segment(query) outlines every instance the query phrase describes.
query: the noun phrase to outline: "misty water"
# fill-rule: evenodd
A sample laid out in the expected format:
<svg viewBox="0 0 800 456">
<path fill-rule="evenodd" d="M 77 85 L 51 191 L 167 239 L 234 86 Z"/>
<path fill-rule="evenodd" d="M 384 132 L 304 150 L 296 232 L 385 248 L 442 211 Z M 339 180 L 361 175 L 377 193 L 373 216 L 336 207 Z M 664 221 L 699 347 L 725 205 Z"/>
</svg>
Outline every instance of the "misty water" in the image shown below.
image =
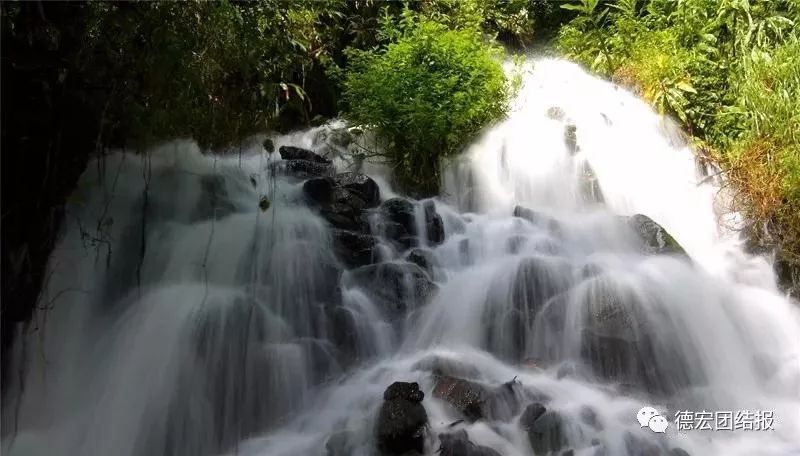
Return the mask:
<svg viewBox="0 0 800 456">
<path fill-rule="evenodd" d="M 508 456 L 534 454 L 519 419 L 528 403 L 541 402 L 563 419 L 564 447 L 579 455 L 663 454 L 678 447 L 693 455 L 800 455 L 800 317 L 797 306 L 778 291 L 768 258 L 746 254 L 736 229 L 742 224 L 714 171 L 705 168 L 677 129 L 628 92 L 560 60 L 541 60 L 525 66 L 524 83 L 507 119 L 487 131 L 445 169 L 441 196 L 416 205 L 419 247 L 429 251 L 430 271 L 408 266 L 408 252 L 383 237 L 377 208 L 368 211 L 373 233 L 381 239 L 373 262 L 405 268 L 403 301 L 387 311 L 385 292 L 337 259 L 332 229 L 305 198 L 302 180 L 285 174 L 279 154 L 264 151 L 261 136 L 225 153 L 202 153 L 192 141 L 174 141 L 143 154 L 117 151 L 89 165 L 69 202 L 67 227 L 52 257 L 36 323 L 13 348 L 13 376 L 3 408 L 4 455 L 323 455 L 333 434 L 351 455 L 376 455 L 375 428 L 385 389 L 395 381 L 419 382 L 429 423 L 425 454 L 436 454 L 440 433 L 465 430 L 471 441 Z M 490 416 L 468 420 L 434 394 L 440 366 L 490 389 L 509 388 Z M 772 430 L 678 430 L 673 419 L 678 411 L 767 411 L 775 414 Z M 640 250 L 636 234 L 620 216 L 648 215 L 675 237 L 689 255 L 653 255 Z M 339 172 L 351 170 L 348 151 L 329 142 L 335 124 L 272 138 L 276 147 L 294 145 L 332 156 Z M 656 407 L 671 423 L 663 434 L 638 424 L 636 414 L 644 405 Z M 367 164 L 363 170 L 381 184 L 381 200 L 397 196 L 383 167 Z M 425 235 L 425 220 L 432 207 L 441 217 L 445 237 L 441 244 Z M 421 295 L 416 280 L 421 272 L 434 287 Z M 517 205 L 531 210 L 532 216 L 513 216 Z"/>
</svg>

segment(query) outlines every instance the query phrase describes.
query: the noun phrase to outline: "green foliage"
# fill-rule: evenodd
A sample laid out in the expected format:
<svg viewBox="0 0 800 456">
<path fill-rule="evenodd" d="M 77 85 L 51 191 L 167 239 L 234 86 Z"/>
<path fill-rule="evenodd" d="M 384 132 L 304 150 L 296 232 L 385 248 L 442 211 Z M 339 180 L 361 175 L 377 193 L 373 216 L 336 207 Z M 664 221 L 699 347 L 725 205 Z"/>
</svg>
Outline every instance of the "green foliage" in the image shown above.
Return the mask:
<svg viewBox="0 0 800 456">
<path fill-rule="evenodd" d="M 780 174 L 782 190 L 793 198 L 800 198 L 800 41 L 793 39 L 786 43 L 775 47 L 772 51 L 754 50 L 744 59 L 733 85 L 736 101 L 735 107 L 740 123 L 741 133 L 736 143 L 739 147 L 734 149 L 733 159 L 738 159 L 741 152 L 741 144 L 767 138 L 774 147 L 774 160 Z"/>
<path fill-rule="evenodd" d="M 677 117 L 723 167 L 747 203 L 750 215 L 757 221 L 769 223 L 784 239 L 784 248 L 800 253 L 800 125 L 800 3 L 795 0 L 651 0 L 642 2 L 628 0 L 611 3 L 609 9 L 600 10 L 600 3 L 593 0 L 581 0 L 564 6 L 580 13 L 575 19 L 561 30 L 556 44 L 561 51 L 592 69 L 637 91 L 660 111 Z"/>
<path fill-rule="evenodd" d="M 420 12 L 422 16 L 431 20 L 445 25 L 452 29 L 479 29 L 489 35 L 494 36 L 509 44 L 522 45 L 528 44 L 533 40 L 534 24 L 534 16 L 529 9 L 529 0 L 430 0 L 420 2 Z"/>
<path fill-rule="evenodd" d="M 397 40 L 384 48 L 370 51 L 352 51 L 344 83 L 344 98 L 347 118 L 355 122 L 374 126 L 388 142 L 387 150 L 398 177 L 403 184 L 422 193 L 432 193 L 439 187 L 439 159 L 457 152 L 485 126 L 505 114 L 510 89 L 501 65 L 502 53 L 500 49 L 484 41 L 477 29 L 450 30 L 444 25 L 425 19 L 407 19 L 402 26 L 390 32 Z"/>
<path fill-rule="evenodd" d="M 314 25 L 320 13 L 311 4 L 295 3 L 285 9 L 272 0 L 252 3 L 204 2 L 174 3 L 169 2 L 115 3 L 92 3 L 91 19 L 86 35 L 83 57 L 93 76 L 114 82 L 109 116 L 119 122 L 116 130 L 140 144 L 176 136 L 191 136 L 205 144 L 224 144 L 256 130 L 264 130 L 266 121 L 288 110 L 304 115 L 310 108 L 302 86 L 304 76 L 314 64 L 323 60 L 326 54 Z"/>
</svg>

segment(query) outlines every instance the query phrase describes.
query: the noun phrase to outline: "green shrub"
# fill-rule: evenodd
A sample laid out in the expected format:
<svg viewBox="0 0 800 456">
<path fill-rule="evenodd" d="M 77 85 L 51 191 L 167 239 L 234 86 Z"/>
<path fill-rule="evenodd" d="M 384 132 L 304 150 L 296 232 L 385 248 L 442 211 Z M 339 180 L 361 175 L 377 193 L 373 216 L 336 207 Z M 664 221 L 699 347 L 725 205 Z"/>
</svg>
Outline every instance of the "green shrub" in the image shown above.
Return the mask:
<svg viewBox="0 0 800 456">
<path fill-rule="evenodd" d="M 735 106 L 730 110 L 738 114 L 741 135 L 732 142 L 727 159 L 736 167 L 740 168 L 745 164 L 767 168 L 775 189 L 775 207 L 767 207 L 776 211 L 781 204 L 792 204 L 791 212 L 800 211 L 800 40 L 793 39 L 771 51 L 754 51 L 745 58 L 734 80 Z M 752 161 L 752 150 L 753 146 L 760 146 L 765 150 Z M 766 186 L 764 182 L 751 184 Z"/>
<path fill-rule="evenodd" d="M 408 189 L 427 195 L 438 190 L 440 160 L 459 151 L 486 125 L 505 114 L 510 89 L 501 64 L 503 54 L 499 48 L 484 41 L 477 29 L 450 30 L 444 25 L 424 19 L 409 24 L 396 41 L 381 49 L 370 51 L 352 51 L 345 77 L 343 98 L 346 104 L 346 117 L 353 122 L 374 126 L 387 143 L 386 152 L 395 168 L 395 177 Z"/>
</svg>

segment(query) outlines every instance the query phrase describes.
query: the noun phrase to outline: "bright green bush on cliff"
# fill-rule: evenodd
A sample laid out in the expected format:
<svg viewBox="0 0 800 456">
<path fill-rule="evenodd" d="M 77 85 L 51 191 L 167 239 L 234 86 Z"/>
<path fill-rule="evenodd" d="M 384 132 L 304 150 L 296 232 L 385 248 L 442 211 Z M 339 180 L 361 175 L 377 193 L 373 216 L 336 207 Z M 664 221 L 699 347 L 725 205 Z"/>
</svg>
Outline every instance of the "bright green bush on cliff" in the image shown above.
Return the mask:
<svg viewBox="0 0 800 456">
<path fill-rule="evenodd" d="M 399 181 L 408 188 L 423 193 L 432 193 L 438 189 L 440 160 L 461 150 L 485 126 L 503 116 L 506 110 L 510 88 L 502 67 L 503 52 L 498 48 L 486 42 L 477 29 L 451 30 L 441 24 L 428 20 L 416 21 L 408 16 L 404 30 L 399 31 L 395 41 L 384 48 L 371 51 L 353 51 L 344 81 L 344 95 L 347 118 L 353 122 L 374 126 L 387 143 L 386 149 Z"/>
</svg>

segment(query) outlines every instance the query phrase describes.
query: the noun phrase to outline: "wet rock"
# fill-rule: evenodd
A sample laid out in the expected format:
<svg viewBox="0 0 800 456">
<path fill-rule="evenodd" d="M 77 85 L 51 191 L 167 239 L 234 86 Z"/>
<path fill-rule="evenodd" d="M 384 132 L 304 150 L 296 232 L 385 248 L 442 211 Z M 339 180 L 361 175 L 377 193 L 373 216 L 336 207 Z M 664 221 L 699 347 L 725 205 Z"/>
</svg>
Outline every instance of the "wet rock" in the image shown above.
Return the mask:
<svg viewBox="0 0 800 456">
<path fill-rule="evenodd" d="M 407 238 L 415 236 L 417 231 L 416 227 L 415 212 L 415 205 L 411 201 L 400 198 L 392 198 L 383 202 L 380 207 L 380 213 L 383 219 L 387 222 L 386 226 L 393 228 L 385 233 L 386 237 L 392 240 L 403 241 Z"/>
<path fill-rule="evenodd" d="M 527 237 L 519 235 L 510 237 L 507 241 L 506 246 L 506 250 L 511 254 L 517 254 L 520 252 L 527 242 Z"/>
<path fill-rule="evenodd" d="M 385 201 L 381 206 L 381 212 L 385 215 L 387 219 L 400 224 L 410 233 L 415 232 L 415 210 L 414 203 L 408 200 L 401 198 L 392 198 Z"/>
<path fill-rule="evenodd" d="M 201 194 L 193 215 L 193 220 L 218 219 L 236 212 L 236 208 L 231 199 L 227 189 L 224 176 L 218 175 L 204 175 L 200 178 Z"/>
<path fill-rule="evenodd" d="M 605 199 L 596 176 L 593 169 L 589 163 L 584 161 L 581 166 L 580 185 L 580 192 L 585 202 L 602 204 L 605 200 Z"/>
<path fill-rule="evenodd" d="M 679 243 L 660 225 L 647 216 L 640 214 L 636 214 L 627 219 L 628 224 L 637 234 L 642 242 L 642 248 L 646 253 L 655 254 L 673 254 L 686 255 L 685 251 Z"/>
<path fill-rule="evenodd" d="M 565 114 L 563 109 L 557 106 L 553 106 L 549 108 L 548 108 L 546 112 L 547 117 L 554 120 L 563 120 Z"/>
<path fill-rule="evenodd" d="M 395 382 L 384 391 L 384 400 L 405 399 L 414 402 L 421 402 L 424 398 L 424 393 L 420 390 L 419 385 L 415 382 L 411 383 L 407 382 Z"/>
<path fill-rule="evenodd" d="M 327 456 L 349 456 L 353 454 L 356 446 L 351 443 L 351 431 L 340 431 L 333 434 L 326 440 L 325 447 Z"/>
<path fill-rule="evenodd" d="M 302 187 L 304 195 L 309 201 L 318 205 L 328 204 L 332 202 L 335 183 L 333 179 L 329 177 L 319 177 L 310 179 L 304 182 Z"/>
<path fill-rule="evenodd" d="M 377 242 L 373 236 L 335 228 L 332 232 L 334 251 L 339 259 L 348 267 L 358 267 L 367 265 L 373 263 L 377 256 L 376 248 Z"/>
<path fill-rule="evenodd" d="M 541 212 L 520 206 L 515 206 L 513 212 L 513 216 L 527 220 L 536 226 L 547 230 L 555 237 L 561 236 L 563 230 L 560 223 L 554 218 Z"/>
<path fill-rule="evenodd" d="M 535 454 L 541 454 L 561 451 L 566 446 L 567 442 L 563 430 L 563 419 L 559 414 L 547 409 L 540 403 L 534 403 L 527 407 L 520 418 L 520 425 L 527 434 L 528 439 Z"/>
<path fill-rule="evenodd" d="M 479 383 L 455 377 L 440 377 L 437 381 L 434 387 L 433 396 L 447 403 L 455 410 L 462 414 L 464 418 L 470 421 L 475 421 L 485 416 L 484 407 L 488 394 L 487 388 Z"/>
<path fill-rule="evenodd" d="M 537 402 L 528 405 L 523 412 L 520 418 L 520 426 L 525 430 L 529 429 L 538 418 L 545 413 L 547 409 L 543 404 Z"/>
<path fill-rule="evenodd" d="M 314 198 L 313 202 L 317 205 L 320 215 L 335 228 L 365 233 L 369 232 L 369 225 L 365 211 L 369 205 L 355 193 L 348 189 L 336 186 L 334 181 L 325 177 L 325 181 L 314 179 L 307 181 L 304 187 L 311 182 L 315 182 L 314 186 L 306 192 L 307 196 L 313 191 Z"/>
<path fill-rule="evenodd" d="M 351 271 L 350 279 L 370 293 L 382 306 L 389 319 L 404 317 L 409 311 L 421 306 L 434 294 L 437 288 L 424 271 L 417 265 L 405 262 L 386 262 L 362 267 Z"/>
<path fill-rule="evenodd" d="M 291 146 L 280 146 L 279 151 L 280 155 L 283 160 L 298 160 L 324 164 L 330 164 L 333 162 L 329 159 L 321 156 L 307 149 Z"/>
<path fill-rule="evenodd" d="M 411 452 L 423 453 L 424 449 L 425 430 L 428 420 L 427 414 L 421 402 L 425 396 L 417 383 L 395 382 L 387 388 L 384 394 L 384 401 L 379 411 L 376 429 L 377 446 L 383 455 L 401 455 Z"/>
<path fill-rule="evenodd" d="M 442 356 L 432 355 L 417 362 L 411 369 L 431 372 L 434 376 L 469 377 L 476 377 L 480 375 L 479 370 L 474 366 L 458 360 L 450 359 Z"/>
<path fill-rule="evenodd" d="M 594 373 L 605 380 L 620 383 L 629 383 L 642 374 L 644 365 L 641 359 L 649 354 L 645 350 L 649 343 L 644 334 L 640 332 L 641 325 L 634 298 L 622 290 L 616 290 L 597 281 L 587 300 L 586 324 L 581 334 L 581 354 Z"/>
<path fill-rule="evenodd" d="M 686 358 L 692 355 L 680 350 L 680 344 L 663 337 L 663 329 L 657 329 L 654 322 L 650 320 L 644 304 L 640 303 L 640 291 L 598 277 L 588 282 L 587 294 L 584 298 L 585 320 L 581 336 L 581 356 L 594 374 L 604 380 L 634 388 L 640 388 L 651 394 L 673 394 L 695 381 L 703 381 L 699 373 L 690 369 L 694 361 Z"/>
<path fill-rule="evenodd" d="M 472 255 L 470 248 L 470 242 L 468 238 L 464 238 L 459 241 L 458 244 L 459 260 L 462 265 L 469 265 L 473 264 L 473 260 Z"/>
<path fill-rule="evenodd" d="M 634 435 L 628 432 L 624 437 L 625 445 L 628 455 L 633 456 L 662 456 L 665 452 L 661 445 L 643 438 Z"/>
<path fill-rule="evenodd" d="M 380 192 L 377 183 L 371 178 L 363 174 L 355 173 L 344 173 L 336 176 L 336 185 L 347 190 L 362 200 L 366 208 L 370 208 L 377 207 L 380 203 Z"/>
<path fill-rule="evenodd" d="M 576 126 L 573 124 L 567 124 L 564 129 L 564 141 L 567 147 L 568 152 L 572 155 L 575 155 L 579 149 L 577 145 Z"/>
<path fill-rule="evenodd" d="M 382 220 L 377 223 L 376 228 L 377 231 L 380 235 L 389 240 L 398 248 L 402 250 L 407 250 L 419 244 L 418 239 L 408 232 L 401 224 L 389 221 Z"/>
<path fill-rule="evenodd" d="M 488 418 L 497 421 L 509 421 L 519 413 L 521 404 L 526 394 L 522 389 L 521 384 L 514 379 L 490 390 L 487 396 L 484 409 Z"/>
<path fill-rule="evenodd" d="M 274 143 L 272 139 L 271 138 L 267 138 L 262 142 L 263 147 L 267 153 L 273 153 L 275 149 Z"/>
<path fill-rule="evenodd" d="M 466 430 L 463 429 L 455 432 L 439 434 L 440 446 L 437 453 L 443 456 L 502 456 L 498 452 L 488 447 L 477 445 L 470 441 Z"/>
<path fill-rule="evenodd" d="M 271 204 L 270 203 L 269 199 L 265 196 L 261 196 L 259 200 L 259 208 L 262 212 L 266 212 L 269 208 Z"/>
<path fill-rule="evenodd" d="M 596 430 L 602 430 L 602 426 L 595 411 L 591 407 L 587 406 L 582 406 L 580 410 L 580 414 L 581 422 L 591 427 Z"/>
<path fill-rule="evenodd" d="M 515 275 L 511 280 L 510 294 L 505 301 L 490 307 L 485 311 L 487 324 L 486 329 L 487 343 L 491 351 L 503 359 L 517 363 L 529 354 L 527 350 L 534 345 L 532 340 L 537 335 L 534 326 L 537 317 L 544 305 L 553 297 L 565 291 L 569 285 L 567 281 L 571 273 L 571 266 L 566 262 L 550 257 L 533 257 L 522 259 Z"/>
<path fill-rule="evenodd" d="M 347 148 L 353 141 L 353 134 L 346 128 L 338 128 L 334 129 L 331 129 L 325 132 L 324 141 L 329 144 L 341 148 Z"/>
<path fill-rule="evenodd" d="M 498 421 L 508 421 L 519 413 L 519 405 L 526 395 L 518 381 L 513 380 L 495 387 L 490 386 L 474 381 L 452 376 L 442 376 L 436 379 L 433 392 L 433 396 L 445 402 L 467 420 L 472 422 L 483 419 Z"/>
<path fill-rule="evenodd" d="M 566 361 L 560 364 L 556 372 L 556 379 L 570 378 L 577 379 L 585 378 L 585 374 L 577 363 L 569 361 Z"/>
<path fill-rule="evenodd" d="M 289 160 L 284 163 L 286 174 L 303 179 L 322 176 L 333 176 L 335 170 L 332 163 L 326 163 L 303 160 Z"/>
<path fill-rule="evenodd" d="M 443 222 L 441 216 L 436 211 L 434 201 L 427 201 L 423 204 L 426 235 L 429 242 L 434 245 L 440 244 L 444 241 L 445 235 Z"/>
<path fill-rule="evenodd" d="M 417 265 L 429 274 L 432 274 L 433 268 L 437 265 L 437 261 L 433 253 L 429 250 L 421 248 L 414 248 L 408 252 L 406 258 L 408 261 Z"/>
<path fill-rule="evenodd" d="M 358 346 L 358 334 L 356 316 L 353 311 L 343 306 L 337 306 L 328 311 L 329 325 L 332 340 L 334 344 L 347 359 L 356 354 Z"/>
</svg>

